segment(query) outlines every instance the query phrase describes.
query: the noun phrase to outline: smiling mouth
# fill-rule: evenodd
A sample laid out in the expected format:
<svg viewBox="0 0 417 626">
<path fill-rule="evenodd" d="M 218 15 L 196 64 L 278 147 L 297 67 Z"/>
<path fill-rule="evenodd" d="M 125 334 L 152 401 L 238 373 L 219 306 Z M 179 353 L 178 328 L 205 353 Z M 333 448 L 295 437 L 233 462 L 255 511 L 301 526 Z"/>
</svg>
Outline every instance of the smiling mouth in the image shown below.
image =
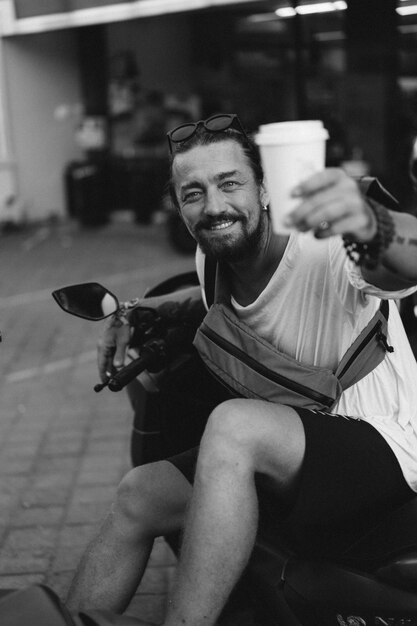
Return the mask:
<svg viewBox="0 0 417 626">
<path fill-rule="evenodd" d="M 233 220 L 225 220 L 227 221 L 223 221 L 211 224 L 208 229 L 212 231 L 216 231 L 221 230 L 228 228 L 234 224 L 237 223 Z"/>
</svg>

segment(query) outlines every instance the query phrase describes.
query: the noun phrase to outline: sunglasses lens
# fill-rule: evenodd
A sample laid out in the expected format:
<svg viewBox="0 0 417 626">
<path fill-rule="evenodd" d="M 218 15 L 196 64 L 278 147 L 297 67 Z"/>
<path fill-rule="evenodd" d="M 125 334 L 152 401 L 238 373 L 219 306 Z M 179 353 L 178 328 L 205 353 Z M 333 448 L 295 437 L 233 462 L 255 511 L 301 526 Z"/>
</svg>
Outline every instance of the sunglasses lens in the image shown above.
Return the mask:
<svg viewBox="0 0 417 626">
<path fill-rule="evenodd" d="M 233 127 L 241 133 L 246 136 L 245 132 L 235 114 L 218 114 L 206 120 L 182 125 L 168 133 L 169 144 L 171 152 L 173 151 L 173 145 L 171 144 L 185 142 L 192 137 L 200 125 L 202 125 L 206 131 L 214 133 L 226 130 Z"/>
<path fill-rule="evenodd" d="M 232 124 L 234 118 L 230 115 L 220 115 L 222 116 L 217 116 L 206 121 L 205 124 L 206 129 L 213 132 L 222 131 L 228 129 Z"/>
<path fill-rule="evenodd" d="M 195 123 L 185 125 L 173 130 L 170 135 L 171 141 L 176 142 L 181 142 L 187 140 L 193 133 L 195 129 Z"/>
</svg>

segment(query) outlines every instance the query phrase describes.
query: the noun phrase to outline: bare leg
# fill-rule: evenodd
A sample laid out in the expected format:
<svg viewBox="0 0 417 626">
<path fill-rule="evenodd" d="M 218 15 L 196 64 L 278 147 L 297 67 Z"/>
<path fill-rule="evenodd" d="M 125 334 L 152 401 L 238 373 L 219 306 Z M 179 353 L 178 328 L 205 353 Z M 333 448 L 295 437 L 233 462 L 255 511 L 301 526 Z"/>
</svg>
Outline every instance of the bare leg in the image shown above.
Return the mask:
<svg viewBox="0 0 417 626">
<path fill-rule="evenodd" d="M 89 546 L 81 561 L 69 591 L 67 602 L 70 610 L 78 611 L 93 607 L 122 613 L 129 603 L 137 588 L 143 575 L 155 537 L 177 531 L 182 528 L 186 509 L 191 493 L 191 486 L 182 474 L 169 462 L 163 461 L 134 468 L 128 473 L 119 486 L 117 497 L 98 535 Z"/>
<path fill-rule="evenodd" d="M 215 409 L 209 420 L 201 445 L 196 478 L 177 575 L 176 582 L 165 625 L 170 626 L 206 626 L 214 624 L 226 601 L 249 559 L 254 544 L 258 518 L 258 505 L 254 479 L 255 471 L 272 478 L 282 493 L 294 486 L 304 457 L 305 439 L 302 423 L 295 411 L 288 407 L 253 400 L 233 400 L 224 403 Z"/>
</svg>

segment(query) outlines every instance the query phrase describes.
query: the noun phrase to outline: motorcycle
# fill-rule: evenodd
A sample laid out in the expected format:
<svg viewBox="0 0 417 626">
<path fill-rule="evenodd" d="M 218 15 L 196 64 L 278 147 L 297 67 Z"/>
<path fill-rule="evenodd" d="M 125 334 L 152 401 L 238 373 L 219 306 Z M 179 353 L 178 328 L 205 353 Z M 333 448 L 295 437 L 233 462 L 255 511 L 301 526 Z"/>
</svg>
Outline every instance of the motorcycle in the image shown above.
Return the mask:
<svg viewBox="0 0 417 626">
<path fill-rule="evenodd" d="M 417 626 L 417 497 L 380 520 L 378 525 L 336 559 L 309 559 L 293 552 L 284 545 L 278 545 L 275 537 L 260 536 L 244 576 L 233 594 L 220 623 L 237 624 L 236 615 L 243 604 L 251 607 L 253 624 L 276 626 Z M 179 322 L 176 315 L 164 315 L 142 306 L 138 310 L 138 326 L 131 341 L 139 355 L 125 367 L 114 373 L 106 383 L 96 386 L 96 392 L 107 386 L 111 391 L 119 391 L 142 371 L 159 372 L 177 357 L 179 352 L 191 354 L 191 342 L 195 329 L 196 319 L 188 326 L 183 319 Z M 124 309 L 113 294 L 100 285 L 95 283 L 68 287 L 54 292 L 55 301 L 67 312 L 88 319 L 103 319 Z"/>
</svg>

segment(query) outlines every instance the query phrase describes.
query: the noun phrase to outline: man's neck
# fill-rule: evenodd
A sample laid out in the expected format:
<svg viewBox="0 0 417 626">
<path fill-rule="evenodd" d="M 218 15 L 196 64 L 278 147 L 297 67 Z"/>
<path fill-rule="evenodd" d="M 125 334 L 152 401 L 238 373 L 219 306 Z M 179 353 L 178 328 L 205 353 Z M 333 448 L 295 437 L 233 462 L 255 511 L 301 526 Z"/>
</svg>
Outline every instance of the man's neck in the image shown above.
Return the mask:
<svg viewBox="0 0 417 626">
<path fill-rule="evenodd" d="M 267 285 L 278 266 L 283 256 L 286 246 L 288 242 L 289 236 L 270 233 L 265 246 L 263 247 L 262 252 L 253 257 L 248 258 L 238 262 L 228 264 L 229 271 L 228 271 L 231 293 L 237 302 L 243 306 L 246 306 L 255 300 Z"/>
</svg>

